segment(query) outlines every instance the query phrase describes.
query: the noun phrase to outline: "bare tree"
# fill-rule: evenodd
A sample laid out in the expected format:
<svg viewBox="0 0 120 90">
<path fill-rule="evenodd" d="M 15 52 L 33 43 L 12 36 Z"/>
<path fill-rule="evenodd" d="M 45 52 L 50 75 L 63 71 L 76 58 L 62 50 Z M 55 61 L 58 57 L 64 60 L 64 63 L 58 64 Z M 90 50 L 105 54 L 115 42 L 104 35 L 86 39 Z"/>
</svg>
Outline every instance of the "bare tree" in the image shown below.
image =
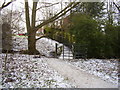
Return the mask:
<svg viewBox="0 0 120 90">
<path fill-rule="evenodd" d="M 31 19 L 31 24 L 30 21 L 30 15 L 29 17 L 30 14 L 29 9 L 29 5 L 28 0 L 25 0 L 25 9 L 26 23 L 27 30 L 28 36 L 28 48 L 29 54 L 35 54 L 39 52 L 36 50 L 36 40 L 39 40 L 35 38 L 36 34 L 36 33 L 38 30 L 40 28 L 47 24 L 52 22 L 56 20 L 67 13 L 68 12 L 74 7 L 80 3 L 78 2 L 71 2 L 69 5 L 59 12 L 52 17 L 47 20 L 44 21 L 38 25 L 36 25 L 36 14 L 37 8 L 38 0 L 35 2 L 33 2 L 32 12 Z"/>
<path fill-rule="evenodd" d="M 22 16 L 24 12 L 22 9 L 22 11 L 14 10 L 14 11 L 9 9 L 5 9 L 4 12 L 1 13 L 1 18 L 3 22 L 8 22 L 6 23 L 10 24 L 12 32 L 13 33 L 15 34 L 19 32 L 23 32 L 23 27 L 24 29 L 23 22 L 25 23 L 23 20 Z"/>
</svg>

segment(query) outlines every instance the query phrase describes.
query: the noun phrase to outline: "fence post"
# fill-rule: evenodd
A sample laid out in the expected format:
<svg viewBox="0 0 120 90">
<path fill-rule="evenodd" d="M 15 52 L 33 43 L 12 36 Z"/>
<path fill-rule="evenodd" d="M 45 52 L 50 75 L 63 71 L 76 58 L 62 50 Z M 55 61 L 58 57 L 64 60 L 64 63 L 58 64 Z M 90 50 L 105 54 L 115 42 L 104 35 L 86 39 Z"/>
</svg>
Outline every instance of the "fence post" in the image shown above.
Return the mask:
<svg viewBox="0 0 120 90">
<path fill-rule="evenodd" d="M 55 43 L 55 56 L 57 59 L 57 43 Z"/>
<path fill-rule="evenodd" d="M 64 59 L 64 44 L 63 46 L 63 61 Z"/>
<path fill-rule="evenodd" d="M 85 48 L 85 61 L 87 58 L 87 48 Z"/>
</svg>

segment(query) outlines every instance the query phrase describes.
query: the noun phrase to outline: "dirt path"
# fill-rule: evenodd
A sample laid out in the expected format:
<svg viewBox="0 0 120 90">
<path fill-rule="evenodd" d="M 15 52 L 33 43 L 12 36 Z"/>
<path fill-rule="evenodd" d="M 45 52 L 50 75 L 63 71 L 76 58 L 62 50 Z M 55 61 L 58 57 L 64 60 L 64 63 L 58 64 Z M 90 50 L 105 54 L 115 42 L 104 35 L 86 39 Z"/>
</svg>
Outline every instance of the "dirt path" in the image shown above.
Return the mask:
<svg viewBox="0 0 120 90">
<path fill-rule="evenodd" d="M 118 86 L 111 83 L 105 82 L 107 81 L 102 80 L 99 78 L 93 75 L 92 75 L 80 70 L 81 69 L 78 69 L 75 67 L 69 64 L 62 60 L 58 59 L 51 59 L 45 58 L 46 61 L 50 66 L 51 67 L 57 71 L 66 78 L 68 78 L 69 81 L 73 83 L 73 84 L 77 86 L 77 88 L 118 88 Z"/>
</svg>

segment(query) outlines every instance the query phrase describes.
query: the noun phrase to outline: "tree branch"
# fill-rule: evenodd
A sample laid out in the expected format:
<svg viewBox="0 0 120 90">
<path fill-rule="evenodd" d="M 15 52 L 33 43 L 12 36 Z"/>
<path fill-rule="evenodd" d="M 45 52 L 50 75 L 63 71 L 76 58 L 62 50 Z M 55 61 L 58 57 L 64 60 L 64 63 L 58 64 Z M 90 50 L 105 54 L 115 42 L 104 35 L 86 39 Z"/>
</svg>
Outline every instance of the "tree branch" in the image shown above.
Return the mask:
<svg viewBox="0 0 120 90">
<path fill-rule="evenodd" d="M 37 3 L 39 2 L 33 2 L 33 4 L 32 15 L 31 20 L 32 18 L 31 23 L 31 27 L 34 28 L 35 27 L 36 17 L 36 13 Z"/>
<path fill-rule="evenodd" d="M 45 21 L 39 25 L 38 26 L 37 25 L 35 29 L 37 30 L 43 26 L 51 22 L 52 22 L 57 19 L 64 15 L 73 8 L 81 2 L 75 2 L 77 3 L 73 2 L 71 3 L 65 8 L 57 14 L 51 18 Z M 68 8 L 69 8 L 69 9 L 68 10 Z"/>
<path fill-rule="evenodd" d="M 120 14 L 120 6 L 118 6 L 114 1 L 113 3 L 118 10 Z"/>
<path fill-rule="evenodd" d="M 44 37 L 47 37 L 47 35 L 44 35 L 36 39 L 36 41 Z"/>
<path fill-rule="evenodd" d="M 4 2 L 0 8 L 0 10 L 1 10 L 9 5 L 14 1 L 17 1 L 15 0 L 11 0 L 10 2 L 6 3 Z"/>
<path fill-rule="evenodd" d="M 45 5 L 46 6 L 42 6 L 36 9 L 36 11 L 42 8 L 54 6 L 55 5 L 60 3 L 55 3 L 47 6 Z"/>
</svg>

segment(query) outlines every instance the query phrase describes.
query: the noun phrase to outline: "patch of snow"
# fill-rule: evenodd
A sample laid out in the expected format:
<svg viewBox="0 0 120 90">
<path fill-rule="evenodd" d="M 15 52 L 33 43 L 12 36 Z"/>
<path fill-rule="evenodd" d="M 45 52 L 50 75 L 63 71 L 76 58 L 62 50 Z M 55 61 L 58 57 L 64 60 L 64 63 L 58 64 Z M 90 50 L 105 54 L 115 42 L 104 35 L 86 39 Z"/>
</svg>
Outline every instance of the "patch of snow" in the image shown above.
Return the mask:
<svg viewBox="0 0 120 90">
<path fill-rule="evenodd" d="M 57 42 L 58 47 L 60 47 L 64 45 L 54 40 L 46 38 L 42 38 L 40 39 L 36 42 L 36 49 L 42 54 L 48 57 L 51 57 L 50 52 L 56 51 L 55 50 L 55 46 Z M 28 44 L 27 37 L 15 37 L 14 35 L 13 39 L 13 43 L 14 43 L 13 49 L 14 51 L 27 50 L 28 49 L 27 44 Z M 62 52 L 59 58 L 60 59 L 64 59 L 62 58 L 67 59 L 73 59 L 73 55 L 72 52 L 68 47 L 64 46 L 64 51 L 63 53 L 63 49 L 62 47 Z M 64 57 L 63 55 L 64 52 Z"/>
<path fill-rule="evenodd" d="M 23 37 L 13 36 L 13 49 L 14 51 L 27 50 L 28 49 L 27 44 L 28 44 L 27 37 Z"/>
<path fill-rule="evenodd" d="M 107 81 L 110 82 L 114 83 L 118 85 L 118 60 L 112 59 L 113 60 L 109 59 L 110 60 L 106 59 L 101 60 L 103 59 L 90 59 L 86 60 L 80 59 L 77 61 L 67 62 L 77 67 L 82 70 L 92 74 L 101 78 L 102 79 Z"/>
<path fill-rule="evenodd" d="M 55 46 L 56 42 L 59 48 L 60 47 L 64 45 L 54 40 L 46 38 L 40 38 L 42 39 L 38 40 L 36 44 L 37 46 L 38 51 L 48 57 L 50 57 L 50 52 L 55 51 Z M 73 59 L 73 55 L 72 52 L 68 47 L 64 46 L 64 51 L 63 53 L 63 49 L 62 47 L 62 52 L 59 58 L 60 59 L 64 59 L 62 58 L 67 59 Z M 64 52 L 64 57 L 63 55 Z"/>
</svg>

